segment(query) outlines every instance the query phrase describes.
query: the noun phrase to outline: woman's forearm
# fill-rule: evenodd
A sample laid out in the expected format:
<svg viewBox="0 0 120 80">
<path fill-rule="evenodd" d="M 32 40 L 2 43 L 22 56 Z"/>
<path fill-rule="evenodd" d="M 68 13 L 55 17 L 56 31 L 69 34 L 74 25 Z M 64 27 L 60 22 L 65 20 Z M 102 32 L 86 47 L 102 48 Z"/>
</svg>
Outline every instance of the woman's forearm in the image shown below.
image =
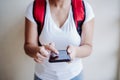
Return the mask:
<svg viewBox="0 0 120 80">
<path fill-rule="evenodd" d="M 88 44 L 89 45 L 82 45 L 78 47 L 75 47 L 76 53 L 76 57 L 81 58 L 86 57 L 90 55 L 92 51 L 92 46 Z"/>
<path fill-rule="evenodd" d="M 35 57 L 34 56 L 36 52 L 37 50 L 38 52 L 37 48 L 38 50 L 38 46 L 33 44 L 24 44 L 24 50 L 27 55 L 31 57 Z"/>
</svg>

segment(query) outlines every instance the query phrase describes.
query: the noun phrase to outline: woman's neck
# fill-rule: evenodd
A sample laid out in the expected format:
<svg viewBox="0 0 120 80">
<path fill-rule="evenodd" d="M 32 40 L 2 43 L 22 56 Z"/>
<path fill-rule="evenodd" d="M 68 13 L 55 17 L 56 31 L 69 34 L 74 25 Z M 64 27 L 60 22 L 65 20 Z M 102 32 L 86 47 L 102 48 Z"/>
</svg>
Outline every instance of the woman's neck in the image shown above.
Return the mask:
<svg viewBox="0 0 120 80">
<path fill-rule="evenodd" d="M 50 4 L 56 7 L 65 7 L 71 4 L 71 0 L 49 0 Z"/>
</svg>

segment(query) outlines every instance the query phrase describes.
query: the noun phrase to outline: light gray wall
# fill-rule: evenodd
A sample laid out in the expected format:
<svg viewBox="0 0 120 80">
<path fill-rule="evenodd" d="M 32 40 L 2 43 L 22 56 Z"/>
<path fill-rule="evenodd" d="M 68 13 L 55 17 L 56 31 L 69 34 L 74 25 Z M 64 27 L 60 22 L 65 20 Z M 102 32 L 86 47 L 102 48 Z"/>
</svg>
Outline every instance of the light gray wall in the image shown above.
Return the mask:
<svg viewBox="0 0 120 80">
<path fill-rule="evenodd" d="M 119 9 L 119 5 L 118 0 L 91 0 L 87 0 L 92 6 L 94 10 L 96 18 L 95 26 L 94 39 L 93 44 L 94 42 L 93 54 L 89 57 L 84 59 L 85 75 L 85 80 L 119 80 L 117 79 L 118 67 L 118 57 L 120 52 L 119 51 L 119 41 L 120 23 Z"/>
<path fill-rule="evenodd" d="M 117 77 L 118 65 L 119 37 L 119 31 L 120 27 L 119 20 L 120 22 L 119 12 L 118 14 L 119 9 L 118 0 L 87 0 L 92 6 L 95 13 L 96 18 L 94 37 L 94 42 L 93 40 L 94 45 L 93 52 L 91 56 L 84 59 L 83 60 L 84 66 L 84 70 L 85 80 L 118 80 Z M 34 68 L 34 64 L 33 60 L 26 56 L 23 50 L 24 34 L 24 15 L 25 9 L 27 6 L 32 0 L 0 0 L 0 80 L 33 80 Z"/>
</svg>

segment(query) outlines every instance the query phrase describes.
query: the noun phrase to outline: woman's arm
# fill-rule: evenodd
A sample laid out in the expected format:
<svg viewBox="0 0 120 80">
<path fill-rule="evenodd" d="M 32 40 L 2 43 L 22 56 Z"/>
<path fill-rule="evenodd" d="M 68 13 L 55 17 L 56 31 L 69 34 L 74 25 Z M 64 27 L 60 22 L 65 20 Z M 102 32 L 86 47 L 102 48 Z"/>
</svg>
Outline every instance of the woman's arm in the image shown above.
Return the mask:
<svg viewBox="0 0 120 80">
<path fill-rule="evenodd" d="M 37 30 L 37 25 L 34 23 L 33 23 L 26 18 L 25 19 L 25 36 L 24 49 L 27 55 L 31 56 L 29 57 L 34 57 L 34 53 L 35 54 L 38 47 L 37 38 L 38 37 Z"/>
<path fill-rule="evenodd" d="M 90 55 L 92 51 L 92 43 L 93 37 L 94 23 L 94 19 L 90 20 L 90 21 L 83 24 L 82 29 L 82 34 L 81 39 L 82 37 L 81 45 L 79 47 L 73 46 L 68 46 L 68 51 L 70 54 L 71 58 L 75 58 L 76 57 L 81 58 L 86 57 Z"/>
<path fill-rule="evenodd" d="M 36 62 L 41 63 L 42 63 L 45 58 L 47 58 L 48 54 L 47 56 L 47 52 L 44 47 L 45 46 L 38 46 L 38 40 L 37 25 L 36 24 L 30 21 L 26 18 L 25 19 L 25 38 L 24 49 L 27 55 L 28 55 L 33 58 Z"/>
<path fill-rule="evenodd" d="M 56 53 L 58 53 L 58 51 L 54 48 L 54 44 L 49 44 L 41 46 L 38 46 L 38 38 L 37 25 L 34 23 L 30 21 L 26 18 L 25 19 L 25 38 L 24 49 L 26 54 L 33 58 L 34 58 L 35 61 L 39 63 L 43 62 L 44 59 L 48 57 L 48 51 L 52 51 Z"/>
</svg>

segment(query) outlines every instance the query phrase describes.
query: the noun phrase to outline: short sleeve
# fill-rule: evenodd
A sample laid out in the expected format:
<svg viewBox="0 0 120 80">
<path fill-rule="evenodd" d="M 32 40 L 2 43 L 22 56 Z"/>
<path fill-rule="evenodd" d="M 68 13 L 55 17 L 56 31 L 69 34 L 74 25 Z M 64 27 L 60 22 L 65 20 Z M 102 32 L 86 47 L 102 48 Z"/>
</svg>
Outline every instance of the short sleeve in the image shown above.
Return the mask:
<svg viewBox="0 0 120 80">
<path fill-rule="evenodd" d="M 36 23 L 33 17 L 33 2 L 31 2 L 28 6 L 25 12 L 25 17 L 29 20 L 34 23 Z"/>
<path fill-rule="evenodd" d="M 95 17 L 93 10 L 91 6 L 88 2 L 84 0 L 85 10 L 86 14 L 84 23 L 85 23 L 91 20 Z"/>
</svg>

